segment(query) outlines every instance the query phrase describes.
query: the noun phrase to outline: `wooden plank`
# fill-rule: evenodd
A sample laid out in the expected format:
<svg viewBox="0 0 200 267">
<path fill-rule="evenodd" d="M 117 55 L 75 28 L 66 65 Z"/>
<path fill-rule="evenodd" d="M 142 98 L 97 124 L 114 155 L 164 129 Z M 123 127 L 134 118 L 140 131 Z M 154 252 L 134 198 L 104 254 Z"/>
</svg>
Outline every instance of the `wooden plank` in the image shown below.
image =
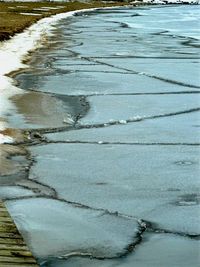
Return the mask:
<svg viewBox="0 0 200 267">
<path fill-rule="evenodd" d="M 8 217 L 0 217 L 0 222 L 8 222 L 12 223 L 12 219 Z"/>
<path fill-rule="evenodd" d="M 28 248 L 26 245 L 19 245 L 21 244 L 17 245 L 13 244 L 9 244 L 5 243 L 7 244 L 3 243 L 5 244 L 0 244 L 0 250 L 9 250 L 13 251 L 17 250 L 21 250 L 25 251 L 29 249 Z"/>
<path fill-rule="evenodd" d="M 0 244 L 21 244 L 25 245 L 25 243 L 20 237 L 18 238 L 11 238 L 3 237 L 5 238 L 1 237 L 0 238 Z"/>
<path fill-rule="evenodd" d="M 6 263 L 6 262 L 2 264 L 4 265 L 0 267 L 36 267 L 37 265 L 29 263 L 30 264 L 23 264 L 23 265 L 20 263 Z"/>
<path fill-rule="evenodd" d="M 21 237 L 19 233 L 10 233 L 0 232 L 0 238 L 9 238 L 16 239 L 14 238 L 18 239 L 21 239 Z"/>
<path fill-rule="evenodd" d="M 35 259 L 33 257 L 29 257 L 15 256 L 8 257 L 6 256 L 0 256 L 0 266 L 4 266 L 2 265 L 6 262 L 7 263 L 20 263 L 21 265 L 22 267 L 23 265 L 24 264 L 32 263 L 36 263 Z"/>
<path fill-rule="evenodd" d="M 1 250 L 0 248 L 0 256 L 7 256 L 12 257 L 16 255 L 20 256 L 21 257 L 30 257 L 32 256 L 31 252 L 27 251 L 28 250 L 22 251 L 19 249 L 20 250 L 15 250 L 14 252 L 10 250 Z"/>
<path fill-rule="evenodd" d="M 23 265 L 20 263 L 4 263 L 3 266 L 0 267 L 34 267 L 38 265 L 32 264 L 23 264 Z"/>
<path fill-rule="evenodd" d="M 11 233 L 9 232 L 13 233 L 17 233 L 18 232 L 14 224 L 6 224 L 1 222 L 0 225 L 0 232 L 3 232 L 8 233 L 6 232 Z"/>
<path fill-rule="evenodd" d="M 14 267 L 38 267 L 37 263 L 32 254 L 26 245 L 15 224 L 2 201 L 0 201 L 0 267 L 7 267 L 5 266 Z"/>
</svg>

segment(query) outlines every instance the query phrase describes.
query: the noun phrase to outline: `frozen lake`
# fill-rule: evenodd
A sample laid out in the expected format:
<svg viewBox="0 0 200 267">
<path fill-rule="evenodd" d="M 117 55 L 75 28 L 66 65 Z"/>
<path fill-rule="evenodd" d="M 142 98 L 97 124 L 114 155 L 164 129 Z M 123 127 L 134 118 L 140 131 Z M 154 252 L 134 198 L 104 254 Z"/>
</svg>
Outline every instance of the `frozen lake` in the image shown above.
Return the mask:
<svg viewBox="0 0 200 267">
<path fill-rule="evenodd" d="M 0 198 L 5 199 L 9 210 L 29 246 L 42 267 L 162 267 L 198 267 L 200 260 L 200 213 L 199 172 L 200 140 L 199 136 L 200 122 L 200 67 L 200 35 L 199 6 L 178 6 L 158 6 L 101 10 L 81 13 L 61 21 L 54 27 L 46 45 L 32 54 L 30 60 L 31 68 L 18 74 L 16 78 L 17 86 L 23 90 L 11 98 L 8 112 L 3 115 L 11 127 L 27 129 L 35 141 L 29 146 L 15 148 L 3 146 L 2 154 L 4 158 L 0 165 Z M 8 159 L 9 151 L 20 156 Z M 15 149 L 21 149 L 19 153 Z"/>
</svg>

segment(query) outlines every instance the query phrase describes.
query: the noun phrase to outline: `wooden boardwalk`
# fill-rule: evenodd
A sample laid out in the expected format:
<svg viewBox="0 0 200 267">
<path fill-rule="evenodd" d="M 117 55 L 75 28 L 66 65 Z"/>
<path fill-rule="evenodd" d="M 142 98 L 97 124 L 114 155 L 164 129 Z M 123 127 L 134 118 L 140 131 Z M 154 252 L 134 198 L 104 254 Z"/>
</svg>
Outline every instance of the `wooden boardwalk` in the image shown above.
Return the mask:
<svg viewBox="0 0 200 267">
<path fill-rule="evenodd" d="M 38 265 L 32 254 L 26 245 L 22 237 L 16 227 L 5 206 L 1 200 L 0 202 L 0 267 L 38 267 Z"/>
</svg>

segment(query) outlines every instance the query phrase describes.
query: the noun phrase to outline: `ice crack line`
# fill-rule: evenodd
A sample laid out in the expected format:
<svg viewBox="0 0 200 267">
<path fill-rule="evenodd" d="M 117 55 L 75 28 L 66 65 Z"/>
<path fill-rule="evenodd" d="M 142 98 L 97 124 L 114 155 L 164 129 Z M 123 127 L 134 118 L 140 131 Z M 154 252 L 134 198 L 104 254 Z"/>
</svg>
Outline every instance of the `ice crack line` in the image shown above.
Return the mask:
<svg viewBox="0 0 200 267">
<path fill-rule="evenodd" d="M 199 146 L 200 144 L 200 143 L 190 143 L 178 142 L 174 143 L 168 142 L 157 142 L 159 143 L 152 142 L 148 143 L 134 142 L 118 142 L 100 141 L 89 141 L 71 140 L 59 140 L 53 141 L 55 140 L 49 140 L 47 139 L 42 143 L 39 145 L 52 144 L 82 144 L 101 145 L 129 145 L 148 146 Z"/>
<path fill-rule="evenodd" d="M 155 223 L 142 219 L 139 218 L 132 215 L 126 214 L 116 211 L 111 211 L 107 209 L 103 208 L 93 207 L 79 202 L 67 200 L 59 197 L 58 198 L 57 194 L 54 196 L 47 196 L 49 195 L 41 196 L 42 195 L 34 196 L 25 196 L 10 198 L 6 198 L 3 200 L 8 201 L 12 201 L 29 199 L 33 199 L 40 198 L 49 199 L 62 202 L 71 205 L 75 208 L 89 209 L 91 210 L 98 211 L 102 212 L 101 216 L 108 214 L 112 216 L 115 216 L 127 219 L 131 219 L 136 220 L 140 228 L 140 230 L 143 229 L 144 231 L 151 232 L 158 234 L 160 233 L 167 234 L 171 234 L 197 240 L 200 240 L 200 234 L 190 234 L 190 233 L 174 231 L 163 228 L 161 228 Z M 45 186 L 44 183 L 43 186 Z"/>
<path fill-rule="evenodd" d="M 168 95 L 191 94 L 200 94 L 200 91 L 196 91 L 192 90 L 190 91 L 179 91 L 161 92 L 138 92 L 132 93 L 128 92 L 120 93 L 94 93 L 82 95 L 68 95 L 70 96 L 74 96 L 74 97 L 78 96 L 85 97 L 102 96 L 136 96 L 145 95 L 143 96 L 148 95 Z"/>
<path fill-rule="evenodd" d="M 144 220 L 143 222 L 146 224 L 146 228 L 148 232 L 151 232 L 159 234 L 159 233 L 164 234 L 171 234 L 185 237 L 191 239 L 196 240 L 200 240 L 200 234 L 193 234 L 182 232 L 169 230 L 167 229 L 161 228 L 155 223 L 153 223 L 149 221 Z"/>
<path fill-rule="evenodd" d="M 147 77 L 163 81 L 164 82 L 171 83 L 169 84 L 174 84 L 186 87 L 195 88 L 196 88 L 200 89 L 200 86 L 194 85 L 189 84 L 166 78 L 161 77 L 156 75 L 147 73 L 145 72 L 141 72 L 133 70 L 128 69 L 123 67 L 121 67 L 108 63 L 92 58 L 88 57 L 80 57 L 83 59 L 88 61 L 97 63 L 103 65 L 104 65 L 115 68 L 121 70 L 126 71 L 130 73 L 139 75 L 143 75 Z"/>
<path fill-rule="evenodd" d="M 196 56 L 184 56 L 186 57 L 182 56 L 181 57 L 175 56 L 170 56 L 172 57 L 168 56 L 141 56 L 133 55 L 135 56 L 127 55 L 128 56 L 124 55 L 113 55 L 108 56 L 98 56 L 92 57 L 92 56 L 89 58 L 94 59 L 124 59 L 132 58 L 137 59 L 167 59 L 165 60 L 173 59 L 171 60 L 178 59 L 182 60 L 185 59 L 196 60 L 200 59 L 200 57 Z"/>
<path fill-rule="evenodd" d="M 84 257 L 92 259 L 102 260 L 111 259 L 119 259 L 127 256 L 134 251 L 137 246 L 143 241 L 143 233 L 145 232 L 146 228 L 145 224 L 140 221 L 138 221 L 138 229 L 136 233 L 135 232 L 131 242 L 126 246 L 123 252 L 118 253 L 114 256 L 98 256 L 93 254 L 95 253 L 91 252 L 86 252 L 79 250 L 81 251 L 75 251 L 60 255 L 61 256 L 53 256 L 52 259 L 64 259 L 66 260 L 73 257 Z M 49 260 L 45 260 L 44 259 L 43 264 L 47 264 Z"/>
<path fill-rule="evenodd" d="M 196 112 L 200 111 L 200 109 L 198 106 L 197 108 L 193 108 L 191 109 L 174 112 L 173 112 L 162 114 L 157 115 L 140 117 L 140 116 L 133 118 L 128 119 L 126 120 L 110 121 L 105 123 L 93 124 L 88 124 L 82 125 L 84 124 L 79 124 L 75 125 L 75 129 L 77 130 L 84 129 L 96 128 L 100 128 L 117 125 L 123 124 L 125 125 L 129 123 L 139 122 L 142 121 L 151 119 L 155 119 L 160 118 L 173 116 L 190 113 L 195 112 Z"/>
<path fill-rule="evenodd" d="M 127 96 L 150 95 L 167 95 L 192 94 L 200 94 L 200 91 L 193 90 L 189 91 L 177 91 L 159 92 L 136 92 L 132 93 L 128 92 L 118 93 L 98 93 L 82 94 L 61 94 L 51 92 L 41 91 L 34 89 L 30 89 L 27 91 L 33 92 L 50 95 L 56 97 L 63 97 L 61 96 L 68 97 L 84 97 L 82 98 L 101 96 Z"/>
<path fill-rule="evenodd" d="M 24 196 L 4 198 L 5 201 L 12 201 L 30 199 L 34 199 L 38 198 L 49 199 L 65 203 L 69 205 L 71 205 L 75 208 L 89 209 L 94 211 L 98 211 L 102 212 L 101 216 L 108 214 L 112 216 L 116 216 L 118 217 L 130 219 L 134 219 L 136 221 L 140 224 L 140 219 L 137 218 L 133 216 L 121 213 L 117 211 L 110 211 L 107 209 L 94 207 L 74 201 L 67 200 L 59 197 L 57 193 L 55 189 L 51 187 L 50 188 L 55 192 L 56 192 L 54 195 L 42 195 L 28 196 Z M 41 186 L 49 187 L 48 185 L 41 183 L 36 181 L 38 184 L 43 185 Z M 35 182 L 35 181 L 35 180 L 30 179 L 30 180 Z"/>
<path fill-rule="evenodd" d="M 126 125 L 130 123 L 140 122 L 146 120 L 161 118 L 166 117 L 175 116 L 200 111 L 200 107 L 194 108 L 177 112 L 173 112 L 169 113 L 156 115 L 152 116 L 137 117 L 125 120 L 111 121 L 103 123 L 95 124 L 79 124 L 77 119 L 76 121 L 73 125 L 69 125 L 61 127 L 49 128 L 41 128 L 32 130 L 24 129 L 24 133 L 30 136 L 30 141 L 25 143 L 30 146 L 33 145 L 51 143 L 57 143 L 55 142 L 64 143 L 76 143 L 105 144 L 117 144 L 121 145 L 125 144 L 140 145 L 195 145 L 199 145 L 199 143 L 189 143 L 179 142 L 173 143 L 169 142 L 157 142 L 159 143 L 153 142 L 148 143 L 128 142 L 109 142 L 103 141 L 100 143 L 100 141 L 91 141 L 69 140 L 64 140 L 52 141 L 47 139 L 46 137 L 42 136 L 43 134 L 63 132 L 75 130 L 87 129 L 98 128 L 103 128 L 118 125 Z"/>
<path fill-rule="evenodd" d="M 134 251 L 134 250 L 143 240 L 143 233 L 144 233 L 146 229 L 144 225 L 142 225 L 138 224 L 139 228 L 137 232 L 134 236 L 132 242 L 128 244 L 124 250 L 124 252 L 119 253 L 115 256 L 97 256 L 92 254 L 94 253 L 82 252 L 72 252 L 58 257 L 56 258 L 63 259 L 68 259 L 72 257 L 88 257 L 92 259 L 104 260 L 107 259 L 119 259 L 127 256 Z"/>
</svg>

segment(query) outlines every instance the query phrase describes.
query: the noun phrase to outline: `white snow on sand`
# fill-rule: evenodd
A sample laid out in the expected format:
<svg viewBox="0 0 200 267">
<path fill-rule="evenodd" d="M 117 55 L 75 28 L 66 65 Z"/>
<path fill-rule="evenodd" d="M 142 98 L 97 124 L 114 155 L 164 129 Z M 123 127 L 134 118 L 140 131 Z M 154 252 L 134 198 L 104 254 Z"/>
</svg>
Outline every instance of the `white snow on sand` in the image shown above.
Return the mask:
<svg viewBox="0 0 200 267">
<path fill-rule="evenodd" d="M 0 134 L 0 144 L 5 143 L 13 143 L 13 141 L 14 141 L 12 137 L 6 135 Z"/>
<path fill-rule="evenodd" d="M 58 20 L 66 18 L 72 16 L 78 12 L 82 12 L 92 10 L 90 9 L 84 9 L 86 10 L 68 12 L 59 14 L 46 18 L 42 19 L 35 24 L 31 26 L 22 33 L 16 35 L 8 41 L 2 42 L 0 44 L 0 100 L 0 131 L 8 127 L 8 126 L 4 119 L 2 119 L 9 109 L 11 109 L 13 104 L 10 102 L 9 98 L 14 95 L 24 92 L 23 90 L 14 86 L 12 79 L 6 76 L 8 74 L 19 69 L 23 68 L 27 68 L 29 66 L 22 63 L 30 51 L 34 50 L 43 45 L 47 39 L 47 36 L 51 34 L 52 29 Z M 7 137 L 0 134 L 0 143 L 11 142 L 12 137 Z"/>
<path fill-rule="evenodd" d="M 22 15 L 36 16 L 41 16 L 41 14 L 35 13 L 19 13 Z"/>
</svg>

